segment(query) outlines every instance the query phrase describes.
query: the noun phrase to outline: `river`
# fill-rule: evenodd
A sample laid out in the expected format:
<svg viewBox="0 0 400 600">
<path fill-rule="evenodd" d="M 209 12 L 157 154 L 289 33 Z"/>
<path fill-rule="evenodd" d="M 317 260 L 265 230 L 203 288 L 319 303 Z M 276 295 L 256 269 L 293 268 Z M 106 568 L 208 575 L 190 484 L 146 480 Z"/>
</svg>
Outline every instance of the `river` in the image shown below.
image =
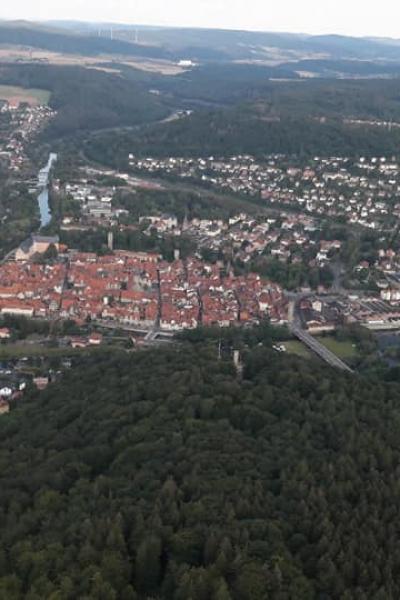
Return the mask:
<svg viewBox="0 0 400 600">
<path fill-rule="evenodd" d="M 40 227 L 42 228 L 48 225 L 51 221 L 51 213 L 49 205 L 49 193 L 48 189 L 49 183 L 49 177 L 51 169 L 54 163 L 57 159 L 57 154 L 53 153 L 50 153 L 47 165 L 42 169 L 40 171 L 38 177 L 38 188 L 40 191 L 38 198 L 38 202 L 40 213 Z"/>
</svg>

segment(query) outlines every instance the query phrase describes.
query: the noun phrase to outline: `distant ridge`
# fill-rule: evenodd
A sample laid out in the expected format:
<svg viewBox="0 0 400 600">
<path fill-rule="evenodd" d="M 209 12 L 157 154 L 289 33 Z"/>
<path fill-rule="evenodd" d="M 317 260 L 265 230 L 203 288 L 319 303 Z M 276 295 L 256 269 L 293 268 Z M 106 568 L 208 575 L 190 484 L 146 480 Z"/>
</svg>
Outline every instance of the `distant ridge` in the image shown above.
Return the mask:
<svg viewBox="0 0 400 600">
<path fill-rule="evenodd" d="M 400 40 L 373 38 L 359 38 L 340 35 L 317 35 L 231 30 L 148 26 L 117 23 L 90 23 L 66 21 L 33 22 L 24 21 L 0 21 L 0 44 L 20 45 L 52 51 L 71 54 L 97 55 L 101 54 L 133 56 L 155 59 L 177 60 L 189 59 L 195 62 L 253 62 L 271 66 L 284 63 L 309 60 L 344 60 L 375 61 L 400 64 Z"/>
<path fill-rule="evenodd" d="M 147 47 L 117 39 L 110 39 L 103 37 L 94 37 L 77 32 L 63 29 L 58 29 L 42 23 L 31 23 L 23 21 L 16 21 L 12 22 L 0 21 L 0 44 L 26 46 L 57 52 L 72 54 L 96 55 L 101 54 L 139 56 L 161 59 L 169 59 L 169 53 L 161 48 L 153 47 Z"/>
<path fill-rule="evenodd" d="M 122 40 L 126 31 L 126 38 L 132 40 L 131 32 L 136 29 L 140 32 L 140 42 L 160 47 L 172 53 L 186 53 L 189 59 L 193 57 L 194 49 L 207 49 L 210 53 L 228 60 L 264 59 L 273 58 L 271 49 L 279 49 L 288 59 L 292 53 L 298 59 L 317 58 L 371 60 L 400 60 L 400 40 L 383 39 L 367 37 L 359 38 L 336 34 L 320 35 L 311 35 L 304 33 L 299 33 L 195 28 L 151 26 L 115 23 L 94 23 L 67 21 L 52 21 L 47 24 L 66 30 L 85 33 L 96 31 L 100 27 L 113 28 Z"/>
</svg>

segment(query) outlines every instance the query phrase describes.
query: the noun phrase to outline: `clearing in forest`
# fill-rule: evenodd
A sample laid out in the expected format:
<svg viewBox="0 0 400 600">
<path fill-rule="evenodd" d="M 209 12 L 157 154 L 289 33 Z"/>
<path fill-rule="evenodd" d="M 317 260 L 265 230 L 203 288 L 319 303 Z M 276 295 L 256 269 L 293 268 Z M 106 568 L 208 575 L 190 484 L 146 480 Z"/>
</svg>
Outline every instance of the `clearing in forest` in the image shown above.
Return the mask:
<svg viewBox="0 0 400 600">
<path fill-rule="evenodd" d="M 31 106 L 46 105 L 49 101 L 51 95 L 49 91 L 38 89 L 25 89 L 20 87 L 4 85 L 0 85 L 0 100 L 5 100 L 12 106 L 17 106 L 21 103 L 26 103 Z"/>
</svg>

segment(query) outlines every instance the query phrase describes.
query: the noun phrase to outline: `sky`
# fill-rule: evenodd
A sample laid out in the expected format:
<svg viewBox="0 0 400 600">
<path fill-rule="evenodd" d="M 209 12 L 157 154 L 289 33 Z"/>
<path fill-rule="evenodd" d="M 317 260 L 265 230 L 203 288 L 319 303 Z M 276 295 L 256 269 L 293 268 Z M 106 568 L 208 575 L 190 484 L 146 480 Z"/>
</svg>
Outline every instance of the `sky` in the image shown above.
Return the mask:
<svg viewBox="0 0 400 600">
<path fill-rule="evenodd" d="M 13 0 L 9 2 L 0 2 L 0 18 L 5 19 L 47 20 L 64 19 L 172 26 L 221 28 L 273 31 L 301 32 L 314 34 L 333 33 L 360 36 L 400 37 L 400 0 L 380 0 L 376 3 L 369 0 L 118 0 Z"/>
</svg>

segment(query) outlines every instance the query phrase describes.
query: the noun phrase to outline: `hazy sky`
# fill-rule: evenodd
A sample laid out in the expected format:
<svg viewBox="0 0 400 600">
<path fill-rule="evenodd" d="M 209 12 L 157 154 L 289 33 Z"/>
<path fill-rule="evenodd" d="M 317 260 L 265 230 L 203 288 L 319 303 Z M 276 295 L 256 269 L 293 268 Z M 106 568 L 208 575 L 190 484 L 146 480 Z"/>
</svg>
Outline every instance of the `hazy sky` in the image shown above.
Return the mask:
<svg viewBox="0 0 400 600">
<path fill-rule="evenodd" d="M 369 0 L 13 0 L 9 2 L 1 0 L 0 11 L 0 18 L 9 19 L 17 18 L 42 20 L 53 19 L 67 19 L 122 22 L 142 24 L 151 24 L 264 30 L 275 31 L 291 31 L 313 33 L 340 33 L 352 35 L 364 35 L 387 36 L 400 38 L 400 0 L 380 0 L 376 3 Z"/>
</svg>

